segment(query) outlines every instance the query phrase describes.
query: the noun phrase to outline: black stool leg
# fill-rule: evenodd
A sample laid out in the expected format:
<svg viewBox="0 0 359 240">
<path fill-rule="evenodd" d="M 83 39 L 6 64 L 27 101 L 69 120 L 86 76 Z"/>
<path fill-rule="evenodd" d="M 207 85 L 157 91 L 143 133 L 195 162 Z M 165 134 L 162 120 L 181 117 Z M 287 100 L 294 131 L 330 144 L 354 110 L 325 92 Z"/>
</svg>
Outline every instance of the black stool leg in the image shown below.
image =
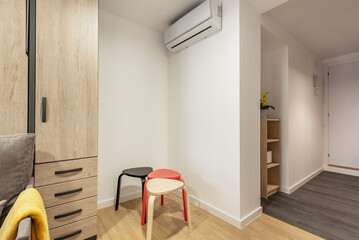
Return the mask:
<svg viewBox="0 0 359 240">
<path fill-rule="evenodd" d="M 143 200 L 144 195 L 143 197 L 144 194 L 144 187 L 146 180 L 146 178 L 141 178 L 142 186 L 142 202 Z M 146 224 L 146 214 L 145 217 L 144 221 Z"/>
<path fill-rule="evenodd" d="M 121 179 L 124 174 L 122 172 L 118 178 L 117 193 L 116 198 L 116 202 L 115 209 L 117 212 L 118 208 L 118 207 L 120 195 Z"/>
<path fill-rule="evenodd" d="M 142 199 L 143 201 L 144 187 L 146 181 L 146 178 L 141 178 L 142 186 Z"/>
</svg>

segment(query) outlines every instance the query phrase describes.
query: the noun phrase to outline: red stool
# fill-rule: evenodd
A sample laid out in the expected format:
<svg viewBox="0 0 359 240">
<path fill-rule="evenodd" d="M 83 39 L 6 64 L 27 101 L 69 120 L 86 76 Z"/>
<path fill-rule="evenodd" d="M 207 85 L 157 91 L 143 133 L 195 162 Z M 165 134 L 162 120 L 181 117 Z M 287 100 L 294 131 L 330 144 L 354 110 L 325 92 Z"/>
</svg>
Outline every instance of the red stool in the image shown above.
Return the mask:
<svg viewBox="0 0 359 240">
<path fill-rule="evenodd" d="M 184 184 L 184 180 L 181 178 L 181 174 L 173 170 L 167 169 L 158 169 L 148 174 L 147 179 L 144 186 L 143 201 L 142 212 L 141 225 L 145 224 L 146 213 L 147 195 L 147 190 L 146 185 L 148 180 L 157 178 L 170 179 L 178 180 L 183 182 Z M 185 194 L 184 190 L 182 190 L 183 203 L 184 207 L 184 216 L 186 222 L 187 220 L 186 201 Z M 165 196 L 161 195 L 161 205 L 163 205 L 164 197 Z"/>
</svg>

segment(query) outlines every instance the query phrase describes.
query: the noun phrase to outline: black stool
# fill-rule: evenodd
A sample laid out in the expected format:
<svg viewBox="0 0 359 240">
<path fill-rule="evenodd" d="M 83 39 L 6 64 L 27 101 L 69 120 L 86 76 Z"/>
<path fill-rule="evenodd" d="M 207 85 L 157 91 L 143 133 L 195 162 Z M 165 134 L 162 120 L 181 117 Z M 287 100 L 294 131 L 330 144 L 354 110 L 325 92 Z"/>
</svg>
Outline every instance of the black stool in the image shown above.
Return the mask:
<svg viewBox="0 0 359 240">
<path fill-rule="evenodd" d="M 144 183 L 145 185 L 147 175 L 153 171 L 154 170 L 150 167 L 137 167 L 139 168 L 135 168 L 127 169 L 123 170 L 119 177 L 118 178 L 117 192 L 116 199 L 116 204 L 115 209 L 117 212 L 118 208 L 118 207 L 120 195 L 121 179 L 123 175 L 124 175 L 137 178 L 141 178 L 142 184 L 142 197 L 143 199 Z"/>
</svg>

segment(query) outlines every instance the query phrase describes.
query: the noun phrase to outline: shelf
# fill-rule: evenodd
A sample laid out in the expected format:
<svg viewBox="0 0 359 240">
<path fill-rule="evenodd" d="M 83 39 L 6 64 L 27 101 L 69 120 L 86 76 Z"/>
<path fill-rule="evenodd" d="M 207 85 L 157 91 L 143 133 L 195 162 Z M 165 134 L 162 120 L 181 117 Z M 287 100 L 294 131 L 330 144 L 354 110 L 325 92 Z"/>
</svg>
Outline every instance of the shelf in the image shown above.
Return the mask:
<svg viewBox="0 0 359 240">
<path fill-rule="evenodd" d="M 268 183 L 267 188 L 267 196 L 269 196 L 275 193 L 279 190 L 279 185 L 269 185 Z"/>
<path fill-rule="evenodd" d="M 281 146 L 280 119 L 272 118 L 267 119 L 261 119 L 261 144 L 260 148 L 261 156 L 260 170 L 261 174 L 261 197 L 266 198 L 280 191 L 280 187 L 281 183 L 280 179 L 281 161 L 281 153 L 280 148 Z M 267 161 L 268 151 L 272 152 L 272 162 L 268 164 Z"/>
<path fill-rule="evenodd" d="M 267 164 L 267 169 L 268 169 L 279 166 L 281 165 L 278 163 L 271 163 Z"/>
</svg>

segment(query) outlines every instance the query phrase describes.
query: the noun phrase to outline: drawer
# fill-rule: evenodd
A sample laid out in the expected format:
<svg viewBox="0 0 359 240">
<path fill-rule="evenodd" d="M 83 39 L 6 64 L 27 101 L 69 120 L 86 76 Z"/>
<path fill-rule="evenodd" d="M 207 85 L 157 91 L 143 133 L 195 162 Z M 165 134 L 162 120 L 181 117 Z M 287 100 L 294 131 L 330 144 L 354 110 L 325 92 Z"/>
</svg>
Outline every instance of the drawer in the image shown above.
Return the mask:
<svg viewBox="0 0 359 240">
<path fill-rule="evenodd" d="M 81 220 L 89 217 L 96 216 L 97 212 L 97 196 L 73 202 L 57 206 L 48 208 L 46 210 L 48 220 L 49 228 L 51 229 L 55 228 Z"/>
<path fill-rule="evenodd" d="M 50 230 L 50 239 L 53 240 L 61 239 L 64 240 L 82 240 L 97 235 L 97 217 L 92 217 L 87 219 L 86 219 L 61 227 Z"/>
<path fill-rule="evenodd" d="M 46 185 L 59 183 L 66 182 L 74 180 L 97 176 L 97 158 L 87 158 L 89 159 L 74 160 L 43 164 L 39 164 L 35 165 L 35 187 Z"/>
<path fill-rule="evenodd" d="M 86 198 L 98 195 L 97 194 L 97 177 L 92 177 L 90 178 L 63 183 L 50 185 L 36 188 L 42 196 L 44 204 L 46 208 L 66 203 Z"/>
</svg>

